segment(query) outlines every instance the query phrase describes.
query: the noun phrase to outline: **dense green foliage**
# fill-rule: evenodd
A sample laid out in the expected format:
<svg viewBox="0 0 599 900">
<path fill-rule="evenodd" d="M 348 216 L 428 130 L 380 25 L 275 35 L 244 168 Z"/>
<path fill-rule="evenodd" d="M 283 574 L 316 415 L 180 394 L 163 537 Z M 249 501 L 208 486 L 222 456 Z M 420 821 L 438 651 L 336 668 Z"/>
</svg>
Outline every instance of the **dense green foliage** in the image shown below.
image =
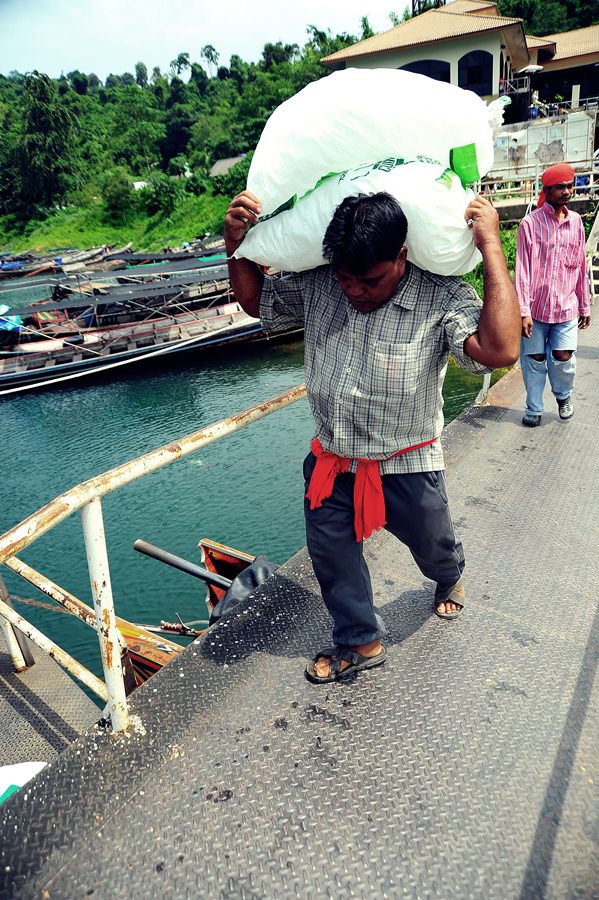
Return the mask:
<svg viewBox="0 0 599 900">
<path fill-rule="evenodd" d="M 128 235 L 138 246 L 190 239 L 218 228 L 227 199 L 243 186 L 252 152 L 269 115 L 279 104 L 309 83 L 328 74 L 319 59 L 373 33 L 367 18 L 362 18 L 360 35 L 332 34 L 309 25 L 306 45 L 266 43 L 259 63 L 247 63 L 235 54 L 225 66 L 211 43 L 199 49 L 197 61 L 187 52 L 179 53 L 166 74 L 156 67 L 151 73 L 141 60 L 134 65 L 134 73 L 110 74 L 103 84 L 96 74 L 74 70 L 56 80 L 40 73 L 0 75 L 0 246 L 18 250 L 33 245 L 40 249 L 65 244 L 83 246 Z M 524 17 L 529 33 L 545 33 L 579 27 L 599 20 L 597 0 L 499 0 L 501 13 Z M 216 160 L 243 155 L 243 160 L 226 175 L 211 180 L 208 173 Z M 69 238 L 64 240 L 68 220 L 74 228 Z M 134 181 L 147 183 L 141 190 L 133 190 Z M 397 13 L 390 13 L 390 23 L 401 22 Z"/>
<path fill-rule="evenodd" d="M 172 62 L 168 74 L 155 68 L 150 75 L 144 62 L 136 62 L 133 73 L 110 74 L 103 84 L 94 73 L 71 72 L 55 81 L 40 73 L 0 75 L 0 244 L 22 249 L 32 241 L 41 247 L 62 235 L 65 221 L 71 217 L 80 224 L 67 243 L 88 244 L 103 223 L 109 233 L 130 229 L 138 240 L 149 240 L 148 220 L 164 221 L 164 241 L 175 240 L 179 230 L 171 224 L 184 208 L 190 216 L 189 232 L 180 237 L 190 239 L 213 229 L 226 206 L 225 200 L 243 185 L 250 157 L 266 121 L 275 107 L 312 81 L 328 74 L 319 59 L 372 33 L 365 16 L 362 36 L 336 35 L 308 26 L 308 41 L 301 50 L 296 44 L 266 43 L 259 63 L 247 63 L 234 54 L 227 65 L 220 64 L 218 52 L 209 43 L 199 51 L 199 62 L 182 52 Z M 208 173 L 216 160 L 243 155 L 245 159 L 228 174 L 212 181 Z M 133 191 L 135 181 L 147 183 L 141 190 Z"/>
<path fill-rule="evenodd" d="M 513 278 L 516 262 L 517 235 L 518 229 L 518 225 L 507 225 L 501 227 L 501 241 L 510 274 Z M 484 288 L 483 267 L 481 262 L 472 272 L 463 276 L 464 281 L 470 283 L 476 290 L 481 298 L 484 294 Z"/>
<path fill-rule="evenodd" d="M 524 19 L 524 29 L 527 34 L 544 36 L 585 27 L 599 23 L 599 5 L 596 0 L 498 0 L 498 9 L 501 15 Z"/>
</svg>

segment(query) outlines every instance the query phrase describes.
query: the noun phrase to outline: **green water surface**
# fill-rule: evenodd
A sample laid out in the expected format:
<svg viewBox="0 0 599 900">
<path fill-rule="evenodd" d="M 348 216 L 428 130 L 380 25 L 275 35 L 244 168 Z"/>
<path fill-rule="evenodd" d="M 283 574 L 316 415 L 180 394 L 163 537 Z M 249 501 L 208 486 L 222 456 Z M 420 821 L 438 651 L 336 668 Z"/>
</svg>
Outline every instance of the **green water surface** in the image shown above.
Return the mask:
<svg viewBox="0 0 599 900">
<path fill-rule="evenodd" d="M 282 345 L 267 344 L 209 356 L 193 353 L 153 370 L 128 370 L 109 380 L 71 382 L 69 386 L 0 398 L 0 426 L 5 464 L 0 489 L 0 534 L 65 490 L 90 477 L 213 422 L 280 393 L 303 380 L 303 343 Z M 205 614 L 203 584 L 133 551 L 133 542 L 139 537 L 198 563 L 197 540 L 205 536 L 252 553 L 264 553 L 280 564 L 304 544 L 301 465 L 312 435 L 312 420 L 305 399 L 103 499 L 103 507 L 117 615 L 140 623 L 174 619 L 177 612 L 185 619 L 197 619 Z M 86 602 L 91 602 L 80 516 L 77 512 L 19 555 L 28 563 Z M 102 674 L 95 632 L 72 617 L 17 603 L 17 610 L 94 672 Z M 444 391 L 446 422 L 471 403 L 483 380 L 450 365 Z M 6 569 L 3 573 L 11 593 L 52 602 Z"/>
</svg>

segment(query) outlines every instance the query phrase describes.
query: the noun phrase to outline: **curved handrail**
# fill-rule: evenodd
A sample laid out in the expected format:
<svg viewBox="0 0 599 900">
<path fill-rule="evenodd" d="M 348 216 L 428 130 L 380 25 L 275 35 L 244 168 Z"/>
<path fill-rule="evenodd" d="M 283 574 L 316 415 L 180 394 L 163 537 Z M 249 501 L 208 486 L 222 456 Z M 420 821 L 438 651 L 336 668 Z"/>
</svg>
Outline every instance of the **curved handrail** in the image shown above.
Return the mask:
<svg viewBox="0 0 599 900">
<path fill-rule="evenodd" d="M 70 515 L 94 500 L 188 455 L 208 444 L 240 429 L 306 396 L 306 386 L 302 383 L 275 397 L 198 430 L 178 440 L 173 441 L 81 483 L 58 496 L 0 536 L 0 564 L 19 552 Z"/>
</svg>

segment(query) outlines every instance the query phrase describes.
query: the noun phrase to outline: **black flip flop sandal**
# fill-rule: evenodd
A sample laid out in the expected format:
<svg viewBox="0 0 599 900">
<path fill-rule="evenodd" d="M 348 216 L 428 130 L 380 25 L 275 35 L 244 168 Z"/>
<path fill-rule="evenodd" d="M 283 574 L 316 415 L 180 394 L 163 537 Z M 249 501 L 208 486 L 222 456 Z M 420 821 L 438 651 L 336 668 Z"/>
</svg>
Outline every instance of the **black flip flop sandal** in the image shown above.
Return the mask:
<svg viewBox="0 0 599 900">
<path fill-rule="evenodd" d="M 343 680 L 353 673 L 363 670 L 376 667 L 384 663 L 387 655 L 385 647 L 381 645 L 381 652 L 375 656 L 369 657 L 360 654 L 348 647 L 338 646 L 330 647 L 320 651 L 306 667 L 305 675 L 308 680 L 315 684 L 325 684 Z M 315 667 L 316 662 L 322 658 L 330 659 L 330 674 L 325 677 L 321 677 L 316 674 Z M 342 661 L 346 661 L 350 664 L 341 671 Z"/>
</svg>

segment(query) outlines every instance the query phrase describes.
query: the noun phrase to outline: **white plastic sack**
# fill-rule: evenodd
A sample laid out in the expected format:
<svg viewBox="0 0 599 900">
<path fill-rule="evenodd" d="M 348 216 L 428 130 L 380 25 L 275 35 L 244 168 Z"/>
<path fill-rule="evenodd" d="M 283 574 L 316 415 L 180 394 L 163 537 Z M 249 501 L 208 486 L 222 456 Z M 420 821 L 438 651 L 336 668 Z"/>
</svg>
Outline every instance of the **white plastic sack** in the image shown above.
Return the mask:
<svg viewBox="0 0 599 900">
<path fill-rule="evenodd" d="M 336 208 L 345 197 L 361 193 L 387 192 L 398 200 L 408 220 L 407 248 L 409 261 L 424 269 L 440 275 L 460 275 L 472 270 L 481 259 L 463 215 L 474 193 L 463 187 L 459 177 L 439 163 L 388 159 L 369 166 L 365 166 L 329 177 L 289 209 L 257 223 L 248 233 L 234 256 L 247 258 L 261 265 L 297 272 L 323 265 L 322 244 L 325 232 Z"/>
<path fill-rule="evenodd" d="M 498 110 L 488 107 L 475 93 L 421 75 L 395 69 L 354 69 L 350 68 L 330 75 L 310 84 L 277 108 L 268 119 L 254 154 L 248 176 L 247 188 L 260 199 L 264 213 L 269 214 L 294 196 L 299 198 L 324 175 L 379 160 L 387 156 L 414 159 L 418 154 L 434 158 L 457 172 L 464 184 L 475 182 L 491 169 L 494 156 L 491 119 L 497 118 Z"/>
</svg>

